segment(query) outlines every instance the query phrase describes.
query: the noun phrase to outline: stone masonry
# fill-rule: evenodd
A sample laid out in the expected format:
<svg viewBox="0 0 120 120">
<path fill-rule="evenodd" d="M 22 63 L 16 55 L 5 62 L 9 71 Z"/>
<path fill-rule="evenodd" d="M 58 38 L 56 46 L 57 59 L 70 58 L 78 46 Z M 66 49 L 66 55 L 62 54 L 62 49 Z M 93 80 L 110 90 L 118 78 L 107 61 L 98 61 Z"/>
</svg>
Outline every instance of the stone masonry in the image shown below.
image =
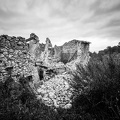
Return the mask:
<svg viewBox="0 0 120 120">
<path fill-rule="evenodd" d="M 84 41 L 74 40 L 67 42 L 61 46 L 58 46 L 52 47 L 52 44 L 49 38 L 46 38 L 46 44 L 41 44 L 40 45 L 38 36 L 31 32 L 29 40 L 21 37 L 11 37 L 7 35 L 4 35 L 0 36 L 0 72 L 0 78 L 3 79 L 7 77 L 8 73 L 9 72 L 5 69 L 11 69 L 13 77 L 14 76 L 18 75 L 22 76 L 26 76 L 24 77 L 31 75 L 33 76 L 34 81 L 38 81 L 40 79 L 39 76 L 38 70 L 40 65 L 50 67 L 51 69 L 51 66 L 55 69 L 56 66 L 58 66 L 57 68 L 64 66 L 63 69 L 66 67 L 62 62 L 67 63 L 68 66 L 70 66 L 71 62 L 73 66 L 73 62 L 76 63 L 76 61 L 79 63 L 87 62 L 89 58 L 89 42 Z M 34 65 L 38 63 L 40 64 L 36 66 Z"/>
</svg>

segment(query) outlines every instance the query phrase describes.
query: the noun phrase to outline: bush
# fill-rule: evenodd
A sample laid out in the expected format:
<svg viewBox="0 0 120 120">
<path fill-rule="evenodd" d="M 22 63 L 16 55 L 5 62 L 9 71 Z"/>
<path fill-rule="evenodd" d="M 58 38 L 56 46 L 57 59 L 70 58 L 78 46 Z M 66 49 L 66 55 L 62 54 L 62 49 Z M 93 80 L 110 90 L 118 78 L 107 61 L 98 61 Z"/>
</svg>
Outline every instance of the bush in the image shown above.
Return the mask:
<svg viewBox="0 0 120 120">
<path fill-rule="evenodd" d="M 31 92 L 28 84 L 23 84 L 24 82 L 22 81 L 27 81 L 23 78 L 21 78 L 22 84 L 21 82 L 17 83 L 11 78 L 9 78 L 4 82 L 6 83 L 0 82 L 0 120 L 56 120 L 57 114 L 50 108 L 46 106 L 42 103 L 36 99 L 35 95 L 32 93 Z"/>
<path fill-rule="evenodd" d="M 72 109 L 68 110 L 59 108 L 55 111 L 41 102 L 41 101 L 36 99 L 36 97 L 31 91 L 29 87 L 28 83 L 27 83 L 25 78 L 20 78 L 19 82 L 16 83 L 12 78 L 8 78 L 5 82 L 6 83 L 0 82 L 0 120 L 79 120 L 77 119 L 81 120 L 81 115 L 76 113 L 77 112 Z"/>
<path fill-rule="evenodd" d="M 115 59 L 117 57 L 112 54 L 110 55 L 102 56 L 101 58 L 97 55 L 97 59 L 95 58 L 91 58 L 87 67 L 85 68 L 84 68 L 80 65 L 77 66 L 77 71 L 73 74 L 74 76 L 74 80 L 75 82 L 74 87 L 78 93 L 77 97 L 74 100 L 73 107 L 75 111 L 79 111 L 79 113 L 84 113 L 83 115 L 83 119 L 85 115 L 89 115 L 89 118 L 94 119 L 100 120 L 102 119 L 109 120 L 120 119 L 120 105 L 119 107 L 120 99 L 120 65 L 119 58 Z"/>
<path fill-rule="evenodd" d="M 95 55 L 96 57 L 90 59 L 88 66 L 84 67 L 84 68 L 80 65 L 77 66 L 77 70 L 74 74 L 73 72 L 74 77 L 74 81 L 72 85 L 75 89 L 77 94 L 74 95 L 77 96 L 73 98 L 73 103 L 72 108 L 68 109 L 64 109 L 58 108 L 56 112 L 52 109 L 50 107 L 46 106 L 39 100 L 37 100 L 35 95 L 32 91 L 29 85 L 27 78 L 21 78 L 20 77 L 19 82 L 15 82 L 12 78 L 8 78 L 4 83 L 0 81 L 0 120 L 119 120 L 120 118 L 120 105 L 119 107 L 120 101 L 120 58 L 118 54 L 111 54 L 113 55 L 109 55 L 99 56 Z"/>
</svg>

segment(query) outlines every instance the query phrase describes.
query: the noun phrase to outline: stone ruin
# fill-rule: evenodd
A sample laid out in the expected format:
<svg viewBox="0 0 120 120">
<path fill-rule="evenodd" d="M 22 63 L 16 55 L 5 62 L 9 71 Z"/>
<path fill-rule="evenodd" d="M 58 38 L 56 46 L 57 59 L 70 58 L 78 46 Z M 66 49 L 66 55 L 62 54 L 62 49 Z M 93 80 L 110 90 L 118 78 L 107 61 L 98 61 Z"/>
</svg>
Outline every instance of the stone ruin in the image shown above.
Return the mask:
<svg viewBox="0 0 120 120">
<path fill-rule="evenodd" d="M 49 38 L 46 38 L 46 44 L 40 43 L 38 36 L 31 32 L 30 37 L 30 38 L 26 39 L 21 37 L 11 37 L 7 35 L 1 35 L 0 38 L 0 81 L 5 81 L 7 77 L 12 77 L 16 82 L 18 81 L 20 77 L 32 77 L 33 82 L 30 82 L 30 85 L 33 90 L 37 91 L 39 94 L 38 98 L 42 98 L 43 101 L 48 105 L 49 98 L 51 96 L 50 91 L 54 91 L 58 91 L 57 95 L 61 90 L 59 92 L 56 83 L 61 85 L 62 86 L 63 86 L 62 90 L 65 91 L 60 94 L 64 94 L 67 89 L 71 89 L 68 84 L 72 78 L 72 76 L 68 72 L 76 70 L 76 66 L 77 64 L 81 64 L 84 66 L 88 63 L 89 59 L 89 44 L 91 43 L 84 41 L 74 40 L 67 42 L 61 46 L 56 46 L 56 45 L 53 47 L 51 42 Z M 56 101 L 53 97 L 53 96 L 56 97 L 57 96 L 53 95 L 50 101 L 52 98 L 52 102 L 49 103 L 54 103 L 54 106 L 61 106 L 59 105 L 61 104 L 57 105 Z M 47 102 L 45 102 L 46 97 L 43 97 L 42 92 L 45 94 L 44 96 L 48 95 L 47 100 Z M 50 88 L 49 92 L 45 93 L 45 87 L 47 91 L 49 84 L 50 85 L 49 90 Z M 56 86 L 56 89 L 52 89 L 55 88 Z M 53 86 L 53 88 L 50 87 Z M 41 83 L 42 80 L 42 85 Z M 59 88 L 60 90 L 60 85 Z"/>
<path fill-rule="evenodd" d="M 86 65 L 88 63 L 89 59 L 89 44 L 91 43 L 84 41 L 74 40 L 67 42 L 61 46 L 56 46 L 52 47 L 52 44 L 49 38 L 46 38 L 46 44 L 40 43 L 39 42 L 38 37 L 32 37 L 30 35 L 30 38 L 25 41 L 29 41 L 28 46 L 29 44 L 29 51 L 31 58 L 32 61 L 34 61 L 37 68 L 37 70 L 33 70 L 36 72 L 34 74 L 38 73 L 35 71 L 39 71 L 38 75 L 40 73 L 39 77 L 36 78 L 38 81 L 38 78 L 41 80 L 48 77 L 48 74 L 59 74 L 70 71 L 75 70 L 76 70 L 76 65 L 79 64 Z M 34 38 L 36 39 L 34 40 L 33 38 Z M 36 74 L 35 76 L 37 76 Z"/>
</svg>

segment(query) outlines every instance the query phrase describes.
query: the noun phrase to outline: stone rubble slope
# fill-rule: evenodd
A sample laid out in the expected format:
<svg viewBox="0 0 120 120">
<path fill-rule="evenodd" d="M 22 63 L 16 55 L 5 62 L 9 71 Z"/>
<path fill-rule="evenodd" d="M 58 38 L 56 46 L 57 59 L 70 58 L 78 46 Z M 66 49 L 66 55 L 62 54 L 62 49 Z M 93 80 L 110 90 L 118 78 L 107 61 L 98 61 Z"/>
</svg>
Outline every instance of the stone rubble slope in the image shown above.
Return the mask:
<svg viewBox="0 0 120 120">
<path fill-rule="evenodd" d="M 44 85 L 39 86 L 38 90 L 37 88 L 38 95 L 38 99 L 41 99 L 42 97 L 42 100 L 46 105 L 51 106 L 55 106 L 57 109 L 58 107 L 65 108 L 69 108 L 73 105 L 71 105 L 72 101 L 72 98 L 74 90 L 70 84 L 70 81 L 72 81 L 72 76 L 68 74 L 63 74 L 61 75 L 56 75 L 55 77 L 44 83 L 42 84 Z"/>
</svg>

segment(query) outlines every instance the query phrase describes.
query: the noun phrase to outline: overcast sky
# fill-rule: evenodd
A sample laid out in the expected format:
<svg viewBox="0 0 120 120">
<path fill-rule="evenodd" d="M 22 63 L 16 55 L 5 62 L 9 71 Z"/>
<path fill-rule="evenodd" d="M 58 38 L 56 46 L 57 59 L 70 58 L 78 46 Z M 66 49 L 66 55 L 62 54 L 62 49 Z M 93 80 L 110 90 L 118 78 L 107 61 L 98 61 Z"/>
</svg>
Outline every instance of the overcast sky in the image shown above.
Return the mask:
<svg viewBox="0 0 120 120">
<path fill-rule="evenodd" d="M 39 36 L 40 42 L 45 42 L 46 37 L 49 37 L 54 46 L 56 44 L 58 45 L 62 45 L 63 43 L 68 41 L 74 39 L 89 41 L 91 42 L 90 49 L 90 51 L 98 51 L 107 47 L 108 46 L 112 46 L 117 45 L 120 40 L 120 0 L 0 0 L 0 35 L 5 34 L 11 35 L 14 36 L 23 36 L 21 37 L 29 38 L 30 33 L 34 33 Z"/>
</svg>

